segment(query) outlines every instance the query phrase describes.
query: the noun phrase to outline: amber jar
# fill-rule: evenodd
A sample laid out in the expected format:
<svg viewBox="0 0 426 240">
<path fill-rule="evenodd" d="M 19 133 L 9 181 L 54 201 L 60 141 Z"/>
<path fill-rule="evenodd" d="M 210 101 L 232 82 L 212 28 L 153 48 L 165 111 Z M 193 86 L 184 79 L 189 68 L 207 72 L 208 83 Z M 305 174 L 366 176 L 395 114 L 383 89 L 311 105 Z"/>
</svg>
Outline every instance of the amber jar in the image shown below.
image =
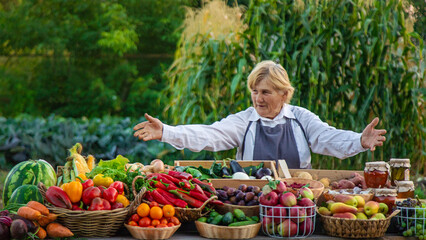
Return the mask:
<svg viewBox="0 0 426 240">
<path fill-rule="evenodd" d="M 397 186 L 396 185 L 395 181 L 409 181 L 410 167 L 411 167 L 410 163 L 410 159 L 405 159 L 392 158 L 389 162 L 390 167 L 391 179 L 391 183 L 393 186 Z"/>
<path fill-rule="evenodd" d="M 381 203 L 386 203 L 389 209 L 389 212 L 393 210 L 392 209 L 395 204 L 396 199 L 397 195 L 397 190 L 395 189 L 382 188 L 378 189 L 375 189 L 375 195 L 372 200 Z"/>
<path fill-rule="evenodd" d="M 367 162 L 365 165 L 364 172 L 364 176 L 366 184 L 368 188 L 379 188 L 384 187 L 388 179 L 389 173 L 389 166 L 386 162 L 382 161 L 378 161 L 380 162 Z"/>
<path fill-rule="evenodd" d="M 398 198 L 413 198 L 414 196 L 414 185 L 413 181 L 396 181 L 397 191 L 398 192 L 397 195 Z"/>
</svg>

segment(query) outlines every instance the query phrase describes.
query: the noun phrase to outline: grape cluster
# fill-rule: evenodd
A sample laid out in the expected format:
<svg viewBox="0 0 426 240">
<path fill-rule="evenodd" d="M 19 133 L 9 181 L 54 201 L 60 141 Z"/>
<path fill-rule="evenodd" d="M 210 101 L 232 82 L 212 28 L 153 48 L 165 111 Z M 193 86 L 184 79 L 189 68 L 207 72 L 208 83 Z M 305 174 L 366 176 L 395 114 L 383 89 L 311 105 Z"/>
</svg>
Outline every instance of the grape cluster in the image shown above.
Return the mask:
<svg viewBox="0 0 426 240">
<path fill-rule="evenodd" d="M 260 187 L 256 186 L 248 186 L 245 184 L 241 184 L 238 188 L 238 189 L 231 187 L 224 186 L 221 190 L 217 190 L 217 195 L 219 200 L 225 203 L 243 206 L 249 206 L 258 205 L 259 203 L 259 198 L 262 192 L 261 191 Z"/>
<path fill-rule="evenodd" d="M 419 200 L 408 198 L 401 202 L 396 202 L 396 208 L 400 210 L 399 217 L 399 221 L 397 226 L 399 231 L 403 233 L 401 234 L 406 237 L 413 236 L 417 236 L 421 240 L 426 239 L 426 204 L 419 201 Z"/>
</svg>

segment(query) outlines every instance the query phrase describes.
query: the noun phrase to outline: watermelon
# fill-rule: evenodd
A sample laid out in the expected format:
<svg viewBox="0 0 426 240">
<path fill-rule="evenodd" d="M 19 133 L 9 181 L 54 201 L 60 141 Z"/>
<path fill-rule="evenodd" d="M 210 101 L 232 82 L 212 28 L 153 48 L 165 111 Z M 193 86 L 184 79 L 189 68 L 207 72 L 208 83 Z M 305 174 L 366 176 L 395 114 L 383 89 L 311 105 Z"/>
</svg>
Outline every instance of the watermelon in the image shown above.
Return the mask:
<svg viewBox="0 0 426 240">
<path fill-rule="evenodd" d="M 22 162 L 14 166 L 8 174 L 4 182 L 3 195 L 2 197 L 4 206 L 5 204 L 6 206 L 14 190 L 23 185 L 27 184 L 32 185 L 36 185 L 40 182 L 43 182 L 46 187 L 48 187 L 56 185 L 57 177 L 56 179 L 56 174 L 53 168 L 47 161 L 41 159 L 39 160 L 30 160 Z"/>
<path fill-rule="evenodd" d="M 26 185 L 28 184 L 20 186 L 18 188 L 14 190 L 8 202 L 8 204 L 18 203 L 19 204 L 26 204 L 30 201 L 36 201 L 42 203 L 43 203 L 43 198 L 36 185 Z"/>
</svg>

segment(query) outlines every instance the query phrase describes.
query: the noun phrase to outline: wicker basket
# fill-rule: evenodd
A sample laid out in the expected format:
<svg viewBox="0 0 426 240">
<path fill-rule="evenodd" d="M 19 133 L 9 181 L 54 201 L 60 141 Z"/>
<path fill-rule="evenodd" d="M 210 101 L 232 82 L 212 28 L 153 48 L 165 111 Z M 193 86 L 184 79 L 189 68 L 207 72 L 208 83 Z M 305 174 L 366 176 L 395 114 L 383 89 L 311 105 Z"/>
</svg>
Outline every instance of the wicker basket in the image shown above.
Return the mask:
<svg viewBox="0 0 426 240">
<path fill-rule="evenodd" d="M 360 239 L 367 238 L 374 238 L 383 237 L 388 228 L 390 224 L 391 218 L 395 216 L 400 212 L 397 210 L 390 215 L 385 219 L 372 220 L 368 219 L 348 219 L 338 218 L 330 216 L 325 216 L 318 213 L 321 217 L 326 234 L 332 236 L 336 237 L 349 238 L 356 238 Z"/>
<path fill-rule="evenodd" d="M 293 184 L 291 183 L 296 183 L 305 184 L 303 185 L 309 184 L 309 187 L 312 191 L 314 195 L 314 198 L 317 199 L 320 197 L 324 190 L 324 186 L 321 182 L 313 180 L 306 179 L 300 178 L 284 178 L 280 180 L 284 182 L 285 182 L 289 185 Z M 290 188 L 292 187 L 287 187 L 287 189 L 297 195 L 297 191 L 300 189 Z"/>
<path fill-rule="evenodd" d="M 122 227 L 124 222 L 132 212 L 136 211 L 137 206 L 141 203 L 145 191 L 145 187 L 137 194 L 135 194 L 135 198 L 127 208 L 120 208 L 112 210 L 90 211 L 75 211 L 68 209 L 56 207 L 46 202 L 46 188 L 43 183 L 39 182 L 38 188 L 45 202 L 46 207 L 53 213 L 58 214 L 58 221 L 72 231 L 76 235 L 82 237 L 109 237 L 114 235 L 120 227 Z"/>
<path fill-rule="evenodd" d="M 176 225 L 178 226 L 159 228 L 151 228 L 135 226 L 132 226 L 125 224 L 124 225 L 131 234 L 133 238 L 140 239 L 152 239 L 150 240 L 166 239 L 170 238 L 178 229 L 181 225 L 182 224 Z"/>
<path fill-rule="evenodd" d="M 244 206 L 229 204 L 225 203 L 224 205 L 220 205 L 216 207 L 217 212 L 221 213 L 219 214 L 224 214 L 228 212 L 232 212 L 236 209 L 239 209 L 243 211 L 245 215 L 250 217 L 253 216 L 259 216 L 259 205 L 251 206 Z"/>
<path fill-rule="evenodd" d="M 257 236 L 261 226 L 261 223 L 258 223 L 250 225 L 234 227 L 222 226 L 215 225 L 202 222 L 198 221 L 195 221 L 196 227 L 201 236 L 206 238 L 221 239 L 246 239 L 253 238 Z"/>
<path fill-rule="evenodd" d="M 218 198 L 216 197 L 218 196 L 213 196 L 203 203 L 203 205 L 199 208 L 186 208 L 174 207 L 175 209 L 175 215 L 179 220 L 182 224 L 182 222 L 187 222 L 194 221 L 210 212 L 208 211 L 203 211 L 206 205 L 211 201 Z M 136 192 L 135 183 L 137 179 L 144 178 L 143 176 L 138 176 L 134 178 L 132 184 L 132 188 L 135 195 Z M 145 200 L 141 201 L 148 203 L 149 205 L 149 201 Z M 158 204 L 162 207 L 164 205 Z"/>
</svg>

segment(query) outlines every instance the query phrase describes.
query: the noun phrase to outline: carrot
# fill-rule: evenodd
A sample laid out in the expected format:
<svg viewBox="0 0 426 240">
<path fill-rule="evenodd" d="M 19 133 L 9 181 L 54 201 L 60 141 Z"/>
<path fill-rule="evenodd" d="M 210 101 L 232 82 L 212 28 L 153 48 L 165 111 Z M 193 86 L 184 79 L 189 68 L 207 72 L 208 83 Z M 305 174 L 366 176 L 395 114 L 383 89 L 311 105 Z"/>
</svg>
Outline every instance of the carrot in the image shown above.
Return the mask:
<svg viewBox="0 0 426 240">
<path fill-rule="evenodd" d="M 49 237 L 56 238 L 62 238 L 74 236 L 74 235 L 69 229 L 58 223 L 50 223 L 47 227 L 46 229 L 49 236 Z"/>
<path fill-rule="evenodd" d="M 57 216 L 57 215 L 53 213 L 49 213 L 47 216 L 43 215 L 37 220 L 38 224 L 43 227 L 47 226 L 50 223 L 56 220 Z"/>
<path fill-rule="evenodd" d="M 29 220 L 37 220 L 41 217 L 41 213 L 40 212 L 29 207 L 24 206 L 19 208 L 17 214 L 20 216 L 25 218 Z"/>
<path fill-rule="evenodd" d="M 45 230 L 41 227 L 39 227 L 37 232 L 36 235 L 38 237 L 41 239 L 47 238 L 46 237 L 47 235 L 46 230 Z"/>
<path fill-rule="evenodd" d="M 49 210 L 42 204 L 38 202 L 34 201 L 29 201 L 31 202 L 28 202 L 26 206 L 38 211 L 43 215 L 47 215 L 46 216 L 49 214 Z"/>
</svg>

